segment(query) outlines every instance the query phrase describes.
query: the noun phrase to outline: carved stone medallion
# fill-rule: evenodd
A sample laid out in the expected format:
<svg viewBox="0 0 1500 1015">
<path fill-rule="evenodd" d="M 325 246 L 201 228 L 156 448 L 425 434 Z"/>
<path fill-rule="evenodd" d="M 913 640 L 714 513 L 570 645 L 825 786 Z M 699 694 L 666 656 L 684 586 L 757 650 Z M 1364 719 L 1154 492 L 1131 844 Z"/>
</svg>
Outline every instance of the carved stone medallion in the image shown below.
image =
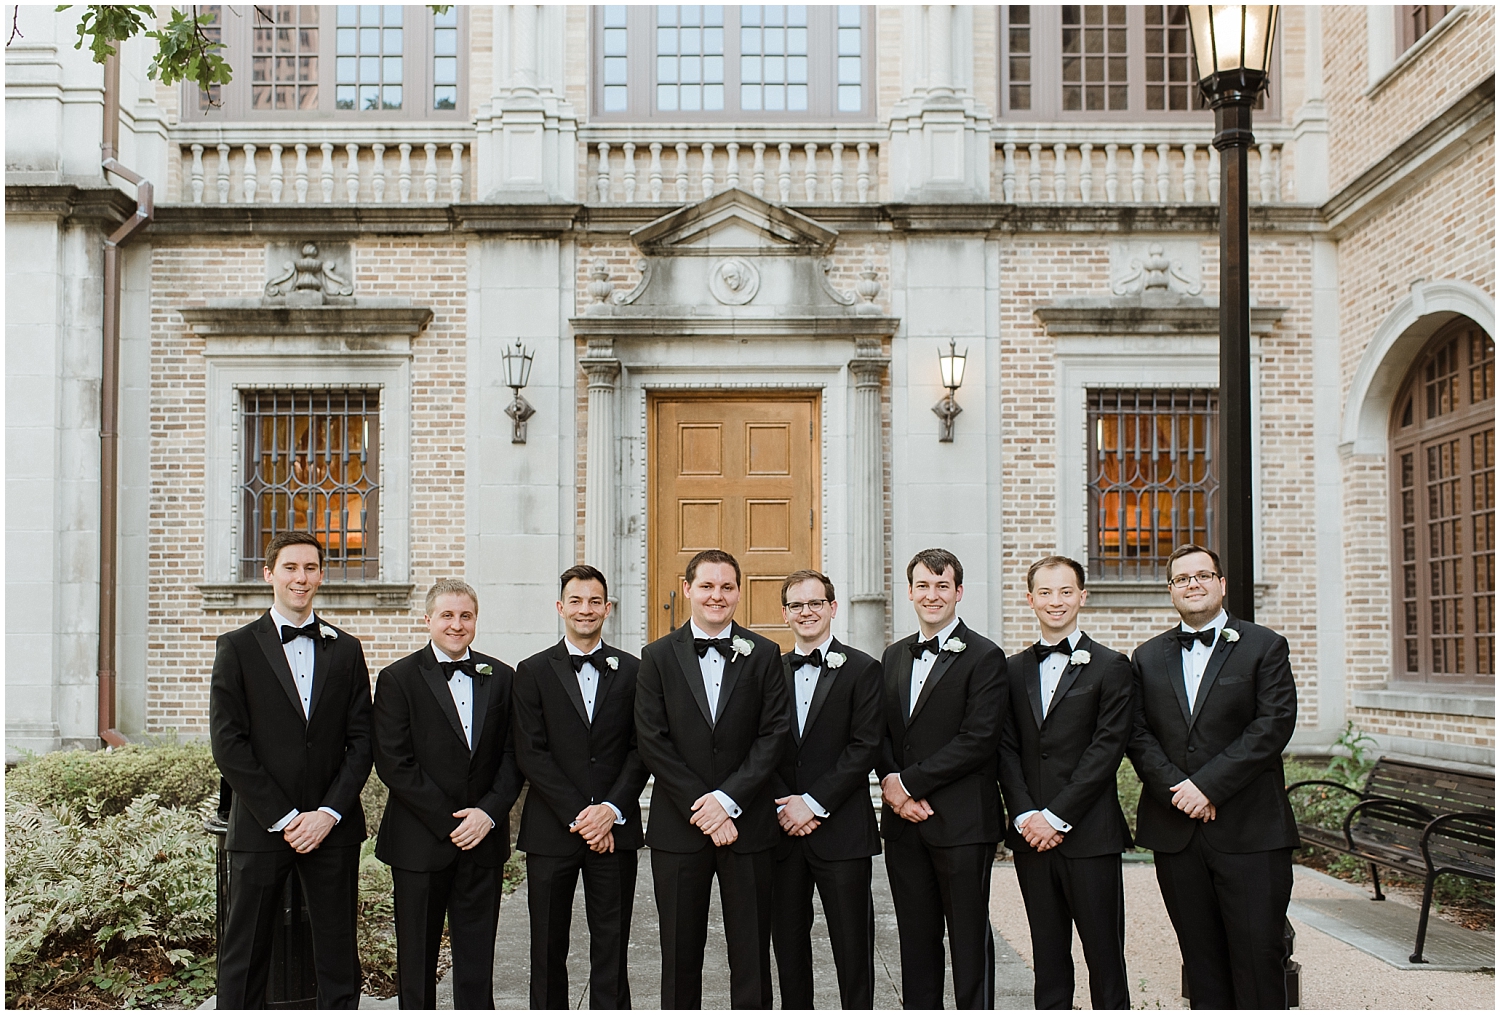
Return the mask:
<svg viewBox="0 0 1500 1015">
<path fill-rule="evenodd" d="M 760 283 L 759 272 L 747 259 L 732 257 L 716 263 L 710 271 L 709 288 L 714 298 L 724 305 L 737 306 L 749 303 L 757 294 Z"/>
</svg>

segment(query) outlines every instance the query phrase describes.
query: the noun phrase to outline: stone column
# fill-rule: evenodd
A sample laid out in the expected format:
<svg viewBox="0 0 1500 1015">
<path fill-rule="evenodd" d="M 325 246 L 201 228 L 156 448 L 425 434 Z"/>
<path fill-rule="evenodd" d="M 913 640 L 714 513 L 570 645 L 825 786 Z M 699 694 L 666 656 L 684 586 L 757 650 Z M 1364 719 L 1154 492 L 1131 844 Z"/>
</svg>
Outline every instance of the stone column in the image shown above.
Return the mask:
<svg viewBox="0 0 1500 1015">
<path fill-rule="evenodd" d="M 588 377 L 587 465 L 585 487 L 585 561 L 602 570 L 610 581 L 616 578 L 615 542 L 616 522 L 615 491 L 618 481 L 615 454 L 617 440 L 616 387 L 622 364 L 614 355 L 612 339 L 591 339 L 586 354 L 579 362 Z"/>
<path fill-rule="evenodd" d="M 493 88 L 489 103 L 481 106 L 476 121 L 477 178 L 482 199 L 521 203 L 571 202 L 577 197 L 577 113 L 566 97 L 560 73 L 566 18 L 561 8 L 532 5 L 498 5 L 494 7 Z"/>
<path fill-rule="evenodd" d="M 890 359 L 882 354 L 879 339 L 859 339 L 856 344 L 856 356 L 848 362 L 852 386 L 852 425 L 853 445 L 849 471 L 851 516 L 850 523 L 850 643 L 878 657 L 886 641 L 885 539 L 884 535 L 881 388 Z"/>
<path fill-rule="evenodd" d="M 902 59 L 911 66 L 903 76 L 904 96 L 891 107 L 889 155 L 891 192 L 895 201 L 959 203 L 989 201 L 993 144 L 989 109 L 975 93 L 972 48 L 966 41 L 973 36 L 974 9 L 944 4 L 904 8 L 904 30 L 909 36 Z"/>
</svg>

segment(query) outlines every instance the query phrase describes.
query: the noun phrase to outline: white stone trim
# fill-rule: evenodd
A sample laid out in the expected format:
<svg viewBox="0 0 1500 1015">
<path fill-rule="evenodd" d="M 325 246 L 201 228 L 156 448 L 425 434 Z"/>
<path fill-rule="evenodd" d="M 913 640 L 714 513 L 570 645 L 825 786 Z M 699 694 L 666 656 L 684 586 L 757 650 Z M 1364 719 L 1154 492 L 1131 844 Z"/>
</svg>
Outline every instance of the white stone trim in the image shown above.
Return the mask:
<svg viewBox="0 0 1500 1015">
<path fill-rule="evenodd" d="M 1493 339 L 1495 335 L 1495 305 L 1493 296 L 1469 282 L 1447 279 L 1435 281 L 1418 281 L 1412 285 L 1409 295 L 1401 299 L 1376 329 L 1352 378 L 1343 418 L 1339 449 L 1342 456 L 1358 454 L 1386 456 L 1388 445 L 1389 418 L 1395 396 L 1413 362 L 1434 332 L 1458 314 L 1474 320 Z"/>
<path fill-rule="evenodd" d="M 1400 687 L 1371 690 L 1355 690 L 1352 695 L 1352 705 L 1356 708 L 1433 714 L 1455 716 L 1495 717 L 1495 694 L 1463 693 L 1444 689 L 1434 684 L 1424 687 Z"/>
<path fill-rule="evenodd" d="M 1395 52 L 1396 38 L 1395 10 L 1389 5 L 1372 5 L 1367 8 L 1369 51 L 1368 66 L 1369 84 L 1364 93 L 1365 98 L 1372 98 L 1381 91 L 1420 55 L 1459 20 L 1467 15 L 1470 5 L 1456 5 L 1425 34 L 1398 56 Z"/>
</svg>

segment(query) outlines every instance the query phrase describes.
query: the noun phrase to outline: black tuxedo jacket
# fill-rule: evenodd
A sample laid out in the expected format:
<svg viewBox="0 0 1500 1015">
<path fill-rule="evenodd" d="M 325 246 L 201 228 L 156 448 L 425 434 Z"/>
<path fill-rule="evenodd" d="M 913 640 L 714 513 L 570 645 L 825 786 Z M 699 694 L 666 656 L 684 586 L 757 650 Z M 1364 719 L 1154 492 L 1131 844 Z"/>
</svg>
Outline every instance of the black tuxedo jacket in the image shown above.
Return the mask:
<svg viewBox="0 0 1500 1015">
<path fill-rule="evenodd" d="M 800 838 L 815 855 L 824 860 L 842 860 L 871 856 L 882 852 L 873 809 L 869 801 L 869 776 L 879 753 L 883 723 L 881 668 L 874 658 L 834 639 L 829 650 L 846 656 L 843 666 L 831 670 L 825 659 L 811 701 L 804 730 L 799 734 L 796 719 L 795 674 L 790 665 L 790 652 L 781 658 L 789 706 L 789 730 L 772 783 L 775 798 L 808 793 L 830 814 L 813 833 Z M 783 831 L 781 847 L 789 851 L 796 840 Z"/>
<path fill-rule="evenodd" d="M 592 723 L 588 715 L 566 645 L 563 640 L 519 663 L 512 705 L 517 764 L 530 783 L 517 845 L 522 852 L 553 856 L 572 856 L 587 848 L 582 836 L 569 831 L 569 825 L 586 806 L 608 802 L 620 809 L 626 822 L 613 828 L 616 851 L 638 849 L 643 842 L 639 797 L 649 775 L 636 747 L 634 704 L 639 658 L 601 643 L 608 656 L 618 660 L 618 669 L 605 668 L 599 675 Z"/>
<path fill-rule="evenodd" d="M 1297 698 L 1286 639 L 1272 630 L 1230 617 L 1225 629 L 1239 632 L 1239 641 L 1218 637 L 1198 689 L 1195 707 L 1188 709 L 1177 626 L 1138 647 L 1133 658 L 1135 684 L 1134 727 L 1128 752 L 1143 784 L 1135 838 L 1142 847 L 1170 853 L 1184 849 L 1198 823 L 1172 806 L 1169 787 L 1189 777 L 1217 808 L 1217 818 L 1200 825 L 1207 844 L 1224 853 L 1250 852 L 1297 846 L 1300 842 L 1285 789 L 1282 753 L 1295 730 Z"/>
<path fill-rule="evenodd" d="M 360 794 L 372 766 L 371 707 L 368 671 L 359 640 L 317 617 L 318 622 L 336 633 L 334 638 L 318 638 L 314 651 L 314 675 L 308 716 L 304 717 L 301 702 L 279 635 L 268 611 L 251 623 L 218 638 L 210 685 L 210 742 L 217 765 L 233 792 L 226 844 L 228 849 L 260 852 L 292 849 L 280 834 L 266 831 L 293 809 L 311 812 L 326 805 L 342 817 L 322 843 L 329 847 L 356 845 L 366 837 Z"/>
<path fill-rule="evenodd" d="M 511 735 L 510 702 L 514 670 L 498 659 L 469 649 L 476 667 L 487 663 L 494 672 L 473 677 L 473 750 L 467 742 L 449 687 L 430 644 L 383 669 L 377 679 L 374 702 L 377 774 L 391 790 L 377 840 L 376 855 L 381 861 L 404 870 L 430 872 L 445 869 L 461 852 L 448 836 L 461 822 L 452 812 L 476 806 L 493 818 L 496 827 L 469 853 L 480 866 L 501 866 L 510 855 L 509 814 L 522 786 Z"/>
<path fill-rule="evenodd" d="M 963 652 L 940 652 L 913 710 L 908 708 L 913 660 L 909 647 L 919 639 L 915 632 L 886 648 L 883 658 L 885 728 L 877 773 L 882 778 L 896 771 L 910 796 L 928 801 L 935 813 L 915 826 L 882 807 L 881 832 L 886 839 L 896 839 L 914 826 L 927 844 L 939 847 L 1000 841 L 1004 816 L 997 784 L 997 748 L 1007 706 L 1005 690 L 1006 656 L 996 644 L 960 623 L 950 637 L 966 644 Z"/>
<path fill-rule="evenodd" d="M 1082 635 L 1075 650 L 1089 651 L 1090 662 L 1066 666 L 1043 718 L 1039 662 L 1029 648 L 1010 657 L 1007 666 L 1009 708 L 999 747 L 999 776 L 1009 820 L 1006 825 L 1006 843 L 1015 851 L 1032 851 L 1014 825 L 1015 815 L 1045 808 L 1073 827 L 1057 848 L 1068 857 L 1086 857 L 1122 852 L 1131 846 L 1129 830 L 1118 801 L 1116 776 L 1133 728 L 1132 694 L 1133 674 L 1128 658 Z"/>
<path fill-rule="evenodd" d="M 743 854 L 774 848 L 780 836 L 770 779 L 788 729 L 788 704 L 779 645 L 734 623 L 726 637 L 749 639 L 755 646 L 749 655 L 726 661 L 716 720 L 710 713 L 689 622 L 643 648 L 637 686 L 635 713 L 639 754 L 655 779 L 646 845 L 669 852 L 695 852 L 712 843 L 691 821 L 693 802 L 706 793 L 721 789 L 743 810 L 734 820 L 739 835 L 731 848 Z"/>
</svg>

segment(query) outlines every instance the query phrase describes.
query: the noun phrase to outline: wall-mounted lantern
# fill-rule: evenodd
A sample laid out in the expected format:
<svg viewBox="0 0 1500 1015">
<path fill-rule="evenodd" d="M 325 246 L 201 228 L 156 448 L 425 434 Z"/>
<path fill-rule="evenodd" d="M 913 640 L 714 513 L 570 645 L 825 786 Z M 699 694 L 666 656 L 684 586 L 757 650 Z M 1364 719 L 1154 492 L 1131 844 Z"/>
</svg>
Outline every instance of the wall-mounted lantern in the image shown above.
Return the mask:
<svg viewBox="0 0 1500 1015">
<path fill-rule="evenodd" d="M 534 357 L 534 351 L 526 349 L 519 338 L 503 354 L 503 363 L 505 374 L 505 383 L 512 388 L 514 394 L 513 401 L 503 410 L 513 421 L 512 443 L 526 443 L 527 422 L 535 413 L 535 408 L 522 396 L 521 391 L 528 383 Z"/>
<path fill-rule="evenodd" d="M 947 390 L 947 394 L 934 406 L 932 411 L 937 414 L 942 422 L 940 442 L 953 442 L 954 420 L 963 411 L 954 398 L 955 393 L 962 384 L 965 370 L 967 349 L 962 352 L 957 351 L 955 340 L 950 339 L 950 348 L 945 352 L 940 349 L 938 357 L 942 384 Z"/>
</svg>

